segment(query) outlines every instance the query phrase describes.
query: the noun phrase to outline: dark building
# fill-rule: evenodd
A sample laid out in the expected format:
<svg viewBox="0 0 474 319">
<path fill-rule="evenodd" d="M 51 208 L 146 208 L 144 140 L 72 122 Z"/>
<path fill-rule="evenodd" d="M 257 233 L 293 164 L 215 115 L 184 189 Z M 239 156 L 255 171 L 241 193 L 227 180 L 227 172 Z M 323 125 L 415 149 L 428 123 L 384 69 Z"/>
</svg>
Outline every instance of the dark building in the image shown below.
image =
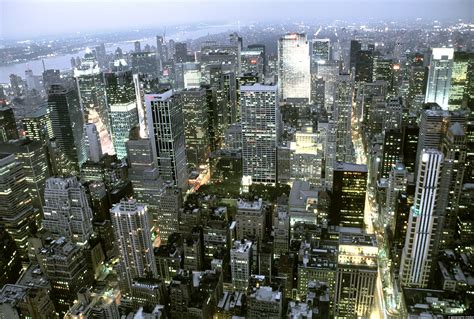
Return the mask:
<svg viewBox="0 0 474 319">
<path fill-rule="evenodd" d="M 403 128 L 402 149 L 402 153 L 403 163 L 409 172 L 414 172 L 416 163 L 416 157 L 418 144 L 419 128 L 416 124 L 410 124 L 412 125 L 404 126 Z"/>
<path fill-rule="evenodd" d="M 379 178 L 388 178 L 389 174 L 395 165 L 400 159 L 401 153 L 401 147 L 402 135 L 399 130 L 394 129 L 385 131 L 384 136 L 383 152 L 381 162 L 379 174 Z"/>
<path fill-rule="evenodd" d="M 183 63 L 188 62 L 191 60 L 188 58 L 187 45 L 185 42 L 178 42 L 176 43 L 175 44 L 175 51 L 174 58 L 176 63 Z"/>
<path fill-rule="evenodd" d="M 133 73 L 143 73 L 150 74 L 156 77 L 159 75 L 160 65 L 160 61 L 157 57 L 155 52 L 136 52 L 131 54 L 131 64 Z"/>
<path fill-rule="evenodd" d="M 6 142 L 10 140 L 15 140 L 19 137 L 15 119 L 13 109 L 5 105 L 0 104 L 0 142 Z"/>
<path fill-rule="evenodd" d="M 56 144 L 64 155 L 74 170 L 79 171 L 79 165 L 84 161 L 84 155 L 82 139 L 83 131 L 83 117 L 81 113 L 81 109 L 77 92 L 71 89 L 58 85 L 51 85 L 48 95 L 48 105 L 53 133 L 55 137 Z"/>
<path fill-rule="evenodd" d="M 15 242 L 5 229 L 0 228 L 0 286 L 3 286 L 7 284 L 14 284 L 18 279 L 22 270 L 21 258 L 19 253 Z"/>
<path fill-rule="evenodd" d="M 333 225 L 337 225 L 347 227 L 355 227 L 364 228 L 364 215 L 367 179 L 367 166 L 347 163 L 338 162 L 334 170 L 332 201 L 330 216 L 330 223 Z"/>
</svg>

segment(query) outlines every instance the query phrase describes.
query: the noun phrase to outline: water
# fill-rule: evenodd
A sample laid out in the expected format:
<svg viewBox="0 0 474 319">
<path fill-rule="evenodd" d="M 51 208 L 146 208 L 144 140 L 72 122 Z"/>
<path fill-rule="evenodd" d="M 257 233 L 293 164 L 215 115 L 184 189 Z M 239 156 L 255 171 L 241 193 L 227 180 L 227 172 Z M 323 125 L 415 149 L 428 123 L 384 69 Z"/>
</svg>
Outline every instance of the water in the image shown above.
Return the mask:
<svg viewBox="0 0 474 319">
<path fill-rule="evenodd" d="M 43 64 L 41 59 L 27 62 L 8 65 L 0 67 L 0 83 L 9 83 L 9 74 L 15 74 L 24 78 L 26 69 L 31 69 L 35 75 L 40 75 L 43 71 Z M 215 34 L 231 30 L 236 27 L 232 25 L 218 25 L 189 31 L 181 31 L 173 33 L 169 37 L 176 41 L 184 41 L 190 39 L 195 39 L 210 34 Z M 43 58 L 45 67 L 47 69 L 53 69 L 66 70 L 71 69 L 71 57 L 84 56 L 84 49 L 74 54 L 69 54 Z M 105 45 L 107 52 L 114 52 L 117 47 L 121 47 L 124 52 L 127 52 L 134 49 L 134 41 L 139 40 L 142 48 L 147 44 L 155 46 L 156 44 L 156 37 L 139 39 L 116 43 L 109 43 Z"/>
</svg>

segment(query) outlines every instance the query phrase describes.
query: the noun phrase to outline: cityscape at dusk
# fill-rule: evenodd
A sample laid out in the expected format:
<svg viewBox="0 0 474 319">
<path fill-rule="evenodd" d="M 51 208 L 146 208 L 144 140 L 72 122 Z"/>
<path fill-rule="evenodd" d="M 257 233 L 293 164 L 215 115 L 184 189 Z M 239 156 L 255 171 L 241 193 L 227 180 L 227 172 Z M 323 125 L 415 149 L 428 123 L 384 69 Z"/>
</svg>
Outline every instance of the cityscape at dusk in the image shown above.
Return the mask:
<svg viewBox="0 0 474 319">
<path fill-rule="evenodd" d="M 0 319 L 239 319 L 243 318 L 296 319 L 410 319 L 474 318 L 474 2 L 470 0 L 313 0 L 95 0 L 0 0 Z"/>
</svg>

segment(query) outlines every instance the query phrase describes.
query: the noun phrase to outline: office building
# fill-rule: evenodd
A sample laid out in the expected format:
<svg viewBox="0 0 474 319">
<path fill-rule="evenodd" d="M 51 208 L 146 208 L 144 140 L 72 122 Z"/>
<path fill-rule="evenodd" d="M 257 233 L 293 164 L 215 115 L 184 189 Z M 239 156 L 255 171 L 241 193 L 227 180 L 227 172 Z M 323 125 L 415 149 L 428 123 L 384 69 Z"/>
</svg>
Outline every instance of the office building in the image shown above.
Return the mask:
<svg viewBox="0 0 474 319">
<path fill-rule="evenodd" d="M 76 319 L 93 317 L 105 319 L 112 319 L 120 317 L 119 307 L 121 295 L 119 290 L 111 288 L 106 290 L 96 292 L 92 292 L 88 289 L 84 288 L 77 293 L 77 298 L 64 317 L 66 319 Z"/>
<path fill-rule="evenodd" d="M 472 77 L 474 70 L 474 53 L 470 52 L 455 52 L 453 58 L 453 62 L 451 79 L 448 104 L 451 111 L 469 105 L 472 101 L 472 97 L 473 93 L 471 88 L 474 85 Z"/>
<path fill-rule="evenodd" d="M 330 218 L 330 224 L 348 227 L 353 227 L 364 228 L 364 215 L 367 180 L 367 166 L 349 163 L 337 163 L 334 172 L 333 190 L 332 192 L 333 200 L 331 205 Z"/>
<path fill-rule="evenodd" d="M 273 85 L 267 85 L 255 84 L 251 86 L 241 86 L 240 90 L 241 94 L 241 101 L 242 144 L 243 172 L 243 183 L 244 187 L 253 183 L 257 183 L 273 185 L 277 182 L 277 149 L 279 121 L 279 111 L 277 87 Z"/>
<path fill-rule="evenodd" d="M 151 224 L 146 206 L 139 204 L 133 199 L 123 199 L 111 209 L 111 217 L 119 258 L 118 271 L 120 283 L 120 287 L 126 293 L 131 293 L 132 283 L 134 278 L 147 276 L 156 277 L 157 273 L 151 238 Z"/>
<path fill-rule="evenodd" d="M 149 136 L 154 157 L 159 171 L 159 175 L 166 181 L 170 181 L 176 186 L 183 190 L 187 190 L 187 177 L 188 179 L 185 145 L 185 139 L 182 96 L 170 90 L 160 94 L 145 94 L 146 101 Z"/>
<path fill-rule="evenodd" d="M 95 124 L 91 123 L 87 123 L 84 127 L 85 134 L 85 143 L 87 155 L 87 159 L 93 162 L 99 162 L 103 155 L 100 142 L 100 138 Z"/>
<path fill-rule="evenodd" d="M 0 228 L 0 254 L 3 258 L 0 258 L 0 286 L 4 287 L 3 286 L 7 284 L 12 284 L 16 283 L 22 271 L 21 257 L 15 242 L 9 233 L 4 229 Z"/>
<path fill-rule="evenodd" d="M 258 287 L 253 287 L 247 298 L 247 314 L 246 318 L 250 318 L 255 319 L 264 317 L 273 319 L 282 318 L 283 312 L 284 297 L 281 288 L 276 288 L 269 286 L 256 286 Z"/>
<path fill-rule="evenodd" d="M 265 229 L 266 215 L 266 211 L 261 198 L 257 201 L 247 201 L 239 199 L 237 203 L 237 211 L 235 216 L 236 226 L 236 238 L 239 239 L 249 239 L 247 238 L 258 239 L 259 244 L 263 240 Z"/>
<path fill-rule="evenodd" d="M 84 245 L 89 239 L 93 232 L 92 223 L 92 211 L 89 205 L 84 187 L 80 183 L 76 177 L 62 178 L 53 178 L 46 179 L 45 194 L 45 204 L 43 210 L 43 228 L 47 230 L 57 237 L 64 237 L 71 241 L 80 245 Z"/>
<path fill-rule="evenodd" d="M 311 57 L 312 67 L 316 66 L 319 64 L 323 64 L 331 60 L 330 43 L 330 39 L 314 39 L 312 40 L 312 44 Z"/>
<path fill-rule="evenodd" d="M 0 313 L 5 318 L 13 319 L 28 318 L 48 319 L 56 317 L 56 311 L 49 295 L 49 292 L 47 288 L 41 287 L 29 286 L 17 284 L 6 284 L 0 290 Z"/>
<path fill-rule="evenodd" d="M 231 271 L 232 283 L 234 290 L 242 291 L 246 291 L 248 287 L 251 274 L 252 265 L 253 249 L 253 245 L 251 241 L 247 240 L 238 240 L 234 242 L 232 247 L 230 251 L 230 257 Z"/>
<path fill-rule="evenodd" d="M 154 77 L 158 77 L 160 73 L 160 61 L 157 57 L 155 52 L 145 52 L 135 52 L 130 54 L 132 72 L 135 74 L 139 73 L 152 75 Z"/>
<path fill-rule="evenodd" d="M 46 141 L 54 136 L 51 123 L 50 116 L 47 105 L 43 107 L 39 108 L 39 109 L 27 114 L 24 118 L 21 119 L 22 127 L 25 133 L 26 137 L 32 140 L 41 141 Z"/>
<path fill-rule="evenodd" d="M 184 129 L 186 145 L 186 153 L 188 165 L 198 168 L 200 165 L 204 165 L 207 161 L 209 156 L 209 141 L 208 130 L 207 107 L 206 92 L 204 88 L 197 89 L 187 89 L 180 92 L 183 97 L 183 113 L 185 125 Z"/>
<path fill-rule="evenodd" d="M 348 318 L 352 317 L 363 318 L 367 318 L 371 315 L 375 301 L 377 275 L 378 277 L 377 262 L 378 248 L 376 242 L 375 236 L 366 234 L 362 229 L 348 229 L 340 228 L 339 243 L 338 264 L 335 295 L 334 302 L 334 310 L 336 318 Z"/>
<path fill-rule="evenodd" d="M 50 282 L 52 288 L 49 294 L 57 312 L 64 315 L 73 304 L 78 292 L 85 286 L 92 284 L 92 277 L 89 273 L 83 248 L 72 242 L 62 237 L 45 244 L 36 255 L 42 272 Z"/>
<path fill-rule="evenodd" d="M 85 160 L 85 151 L 83 148 L 83 115 L 81 111 L 82 108 L 77 95 L 73 89 L 64 87 L 60 85 L 51 85 L 48 95 L 48 105 L 53 134 L 55 139 L 55 143 L 59 149 L 64 155 L 70 166 L 69 170 L 78 172 L 80 166 Z"/>
<path fill-rule="evenodd" d="M 343 162 L 352 162 L 353 152 L 351 129 L 352 107 L 352 83 L 349 75 L 345 74 L 340 74 L 337 79 L 334 105 L 332 118 L 335 122 L 336 144 L 336 160 Z"/>
<path fill-rule="evenodd" d="M 400 270 L 400 279 L 401 285 L 405 287 L 422 288 L 427 288 L 429 280 L 435 265 L 433 261 L 436 256 L 436 235 L 438 223 L 438 217 L 436 212 L 439 198 L 439 186 L 444 158 L 442 152 L 435 150 L 425 150 L 420 155 L 421 160 L 419 165 L 416 182 L 415 201 L 410 211 L 406 236 L 405 245 L 403 249 Z"/>
<path fill-rule="evenodd" d="M 454 48 L 433 48 L 430 61 L 427 85 L 425 99 L 425 103 L 429 103 L 431 102 L 436 103 L 444 110 L 448 109 L 449 96 L 453 66 Z"/>
<path fill-rule="evenodd" d="M 291 33 L 280 38 L 278 42 L 278 85 L 280 96 L 283 100 L 294 98 L 307 99 L 309 102 L 310 96 L 310 91 L 311 87 L 310 82 L 310 65 L 309 44 L 305 34 L 295 33 Z"/>
<path fill-rule="evenodd" d="M 17 160 L 22 164 L 28 188 L 28 192 L 32 200 L 32 204 L 36 210 L 41 211 L 44 204 L 44 193 L 45 181 L 51 174 L 49 168 L 49 164 L 47 150 L 46 146 L 41 141 L 34 141 L 27 139 L 19 139 L 21 140 L 11 141 L 8 143 L 0 143 L 0 152 L 5 153 L 14 154 Z"/>
<path fill-rule="evenodd" d="M 34 212 L 31 199 L 28 190 L 28 184 L 23 167 L 22 163 L 16 160 L 13 154 L 0 154 L 0 226 L 4 228 L 14 239 L 22 259 L 27 261 L 27 240 L 32 226 L 39 221 L 39 215 Z"/>
<path fill-rule="evenodd" d="M 80 108 L 83 112 L 84 123 L 94 123 L 99 133 L 103 154 L 107 153 L 111 155 L 115 154 L 110 136 L 110 130 L 106 97 L 103 76 L 93 52 L 87 48 L 84 57 L 81 61 L 81 65 L 74 69 L 74 76 L 76 80 L 77 86 L 79 92 Z"/>
<path fill-rule="evenodd" d="M 6 142 L 10 140 L 18 139 L 19 136 L 13 109 L 6 105 L 0 104 L 0 142 Z"/>
</svg>

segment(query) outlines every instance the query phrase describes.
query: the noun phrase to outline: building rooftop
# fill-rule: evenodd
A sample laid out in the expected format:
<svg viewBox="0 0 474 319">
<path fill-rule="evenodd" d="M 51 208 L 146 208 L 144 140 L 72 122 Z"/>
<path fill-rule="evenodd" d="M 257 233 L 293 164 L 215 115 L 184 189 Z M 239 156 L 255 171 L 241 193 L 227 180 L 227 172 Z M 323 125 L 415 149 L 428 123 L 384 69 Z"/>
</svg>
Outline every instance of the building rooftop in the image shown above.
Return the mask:
<svg viewBox="0 0 474 319">
<path fill-rule="evenodd" d="M 261 198 L 255 201 L 247 201 L 242 199 L 238 199 L 237 204 L 237 209 L 240 210 L 253 210 L 258 211 L 262 210 L 263 204 L 263 202 Z"/>
<path fill-rule="evenodd" d="M 252 242 L 248 240 L 236 240 L 234 243 L 232 250 L 233 251 L 237 253 L 246 253 L 252 246 Z"/>
<path fill-rule="evenodd" d="M 266 286 L 261 286 L 257 288 L 253 288 L 253 290 L 250 294 L 249 296 L 250 298 L 254 298 L 259 301 L 274 302 L 281 302 L 282 296 L 282 295 L 281 291 L 277 290 L 273 290 L 272 287 Z"/>
<path fill-rule="evenodd" d="M 368 173 L 367 166 L 368 165 L 351 163 L 342 162 L 337 162 L 335 166 L 334 171 L 348 171 L 359 172 L 363 172 Z"/>
<path fill-rule="evenodd" d="M 277 90 L 277 85 L 269 85 L 257 83 L 256 83 L 252 85 L 244 85 L 240 87 L 240 91 L 243 92 L 256 92 L 254 91 L 263 92 L 276 92 Z"/>
</svg>

